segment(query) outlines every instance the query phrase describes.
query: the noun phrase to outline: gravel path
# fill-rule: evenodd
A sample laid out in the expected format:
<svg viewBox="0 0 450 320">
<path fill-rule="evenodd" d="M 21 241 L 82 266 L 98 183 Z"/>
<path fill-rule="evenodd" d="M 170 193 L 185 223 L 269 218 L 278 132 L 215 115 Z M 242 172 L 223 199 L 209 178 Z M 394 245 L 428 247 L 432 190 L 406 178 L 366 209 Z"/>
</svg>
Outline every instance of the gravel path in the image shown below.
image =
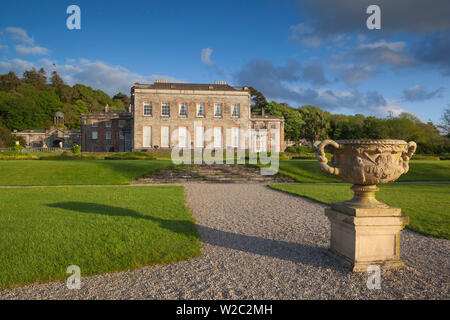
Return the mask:
<svg viewBox="0 0 450 320">
<path fill-rule="evenodd" d="M 63 282 L 31 286 L 0 292 L 0 298 L 7 299 L 248 299 L 450 299 L 449 291 L 450 265 L 449 257 L 450 241 L 446 240 L 429 238 L 407 230 L 403 230 L 401 243 L 403 260 L 408 265 L 407 269 L 382 272 L 381 290 L 368 290 L 366 286 L 367 274 L 349 272 L 326 255 L 330 230 L 329 223 L 323 212 L 324 206 L 302 198 L 269 189 L 265 185 L 245 184 L 187 184 L 185 188 L 188 205 L 193 211 L 204 246 L 203 255 L 197 258 L 173 264 L 148 267 L 137 270 L 83 278 L 81 290 L 68 290 Z"/>
</svg>

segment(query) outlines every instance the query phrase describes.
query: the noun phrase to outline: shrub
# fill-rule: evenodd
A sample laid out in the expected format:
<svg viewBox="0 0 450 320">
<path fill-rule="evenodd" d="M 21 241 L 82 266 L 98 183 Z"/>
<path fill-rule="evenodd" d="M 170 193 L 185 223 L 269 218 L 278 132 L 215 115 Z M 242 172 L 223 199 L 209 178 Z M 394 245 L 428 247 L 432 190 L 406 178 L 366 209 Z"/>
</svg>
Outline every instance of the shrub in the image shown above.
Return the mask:
<svg viewBox="0 0 450 320">
<path fill-rule="evenodd" d="M 14 145 L 13 149 L 14 149 L 15 152 L 19 152 L 24 148 L 20 145 Z"/>
<path fill-rule="evenodd" d="M 72 148 L 72 153 L 77 154 L 81 153 L 81 146 L 77 145 L 74 145 Z"/>
</svg>

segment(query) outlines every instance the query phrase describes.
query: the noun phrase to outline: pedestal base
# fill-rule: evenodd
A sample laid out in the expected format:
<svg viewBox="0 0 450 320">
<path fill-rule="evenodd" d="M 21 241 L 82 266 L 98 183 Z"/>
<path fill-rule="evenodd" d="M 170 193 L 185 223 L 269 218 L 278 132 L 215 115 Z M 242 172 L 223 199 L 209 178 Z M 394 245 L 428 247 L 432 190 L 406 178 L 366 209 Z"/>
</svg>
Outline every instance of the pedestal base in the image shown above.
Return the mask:
<svg viewBox="0 0 450 320">
<path fill-rule="evenodd" d="M 349 212 L 340 212 L 334 209 L 328 208 L 324 212 L 331 222 L 331 240 L 330 253 L 341 262 L 351 267 L 353 271 L 366 271 L 369 265 L 378 265 L 382 268 L 397 268 L 405 266 L 400 259 L 400 231 L 409 223 L 409 217 L 399 216 L 398 209 L 393 210 L 390 216 L 384 215 L 380 215 L 380 209 L 375 207 L 372 217 L 369 208 L 365 208 L 362 216 L 349 214 Z"/>
</svg>

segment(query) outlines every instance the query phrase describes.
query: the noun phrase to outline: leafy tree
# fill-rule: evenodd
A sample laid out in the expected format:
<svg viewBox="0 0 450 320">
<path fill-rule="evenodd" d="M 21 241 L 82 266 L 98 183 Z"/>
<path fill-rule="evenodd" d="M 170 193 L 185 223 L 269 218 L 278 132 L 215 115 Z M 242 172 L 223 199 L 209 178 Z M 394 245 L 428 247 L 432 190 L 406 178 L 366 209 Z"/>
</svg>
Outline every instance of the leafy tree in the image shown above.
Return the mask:
<svg viewBox="0 0 450 320">
<path fill-rule="evenodd" d="M 300 114 L 297 109 L 283 104 L 279 104 L 273 101 L 266 105 L 264 109 L 267 114 L 274 115 L 283 116 L 285 120 L 284 128 L 285 136 L 286 140 L 298 141 L 300 138 L 300 129 L 304 122 Z"/>
<path fill-rule="evenodd" d="M 38 72 L 33 66 L 32 70 L 25 71 L 23 75 L 23 82 L 33 85 L 35 88 L 39 89 L 43 89 L 46 85 L 47 78 L 46 75 L 45 71 L 42 67 Z"/>
<path fill-rule="evenodd" d="M 59 87 L 65 85 L 65 84 L 63 80 L 56 71 L 53 71 L 52 74 L 51 78 L 51 82 L 52 86 L 57 87 Z"/>
<path fill-rule="evenodd" d="M 0 90 L 8 92 L 14 90 L 22 84 L 22 81 L 16 76 L 14 72 L 9 72 L 8 74 L 0 75 Z"/>
<path fill-rule="evenodd" d="M 327 138 L 327 130 L 329 126 L 329 122 L 324 112 L 319 108 L 315 106 L 307 105 L 309 106 L 302 106 L 299 110 L 300 113 L 304 122 L 304 123 L 301 127 L 301 137 L 309 141 L 313 145 L 315 141 L 322 139 Z"/>
<path fill-rule="evenodd" d="M 253 87 L 250 86 L 248 87 L 250 92 L 252 105 L 252 112 L 256 113 L 260 113 L 262 109 L 263 108 L 267 105 L 267 101 L 264 95 Z"/>
<path fill-rule="evenodd" d="M 129 104 L 130 106 L 131 100 L 127 95 L 126 95 L 120 92 L 113 97 L 113 100 L 119 104 L 120 106 L 120 102 L 122 104 L 122 108 L 128 109 Z"/>
</svg>

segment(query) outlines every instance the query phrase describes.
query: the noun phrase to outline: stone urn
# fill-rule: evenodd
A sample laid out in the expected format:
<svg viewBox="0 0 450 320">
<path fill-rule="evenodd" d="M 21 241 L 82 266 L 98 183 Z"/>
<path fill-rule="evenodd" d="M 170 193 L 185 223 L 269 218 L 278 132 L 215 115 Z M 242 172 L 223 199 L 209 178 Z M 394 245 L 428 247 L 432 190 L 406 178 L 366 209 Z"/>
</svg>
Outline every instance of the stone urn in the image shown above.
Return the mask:
<svg viewBox="0 0 450 320">
<path fill-rule="evenodd" d="M 343 202 L 332 203 L 330 208 L 325 209 L 325 213 L 331 222 L 331 243 L 330 252 L 342 261 L 351 265 L 354 271 L 366 271 L 369 265 L 379 265 L 387 268 L 403 266 L 400 256 L 400 232 L 409 221 L 409 217 L 402 217 L 400 208 L 394 208 L 376 200 L 375 193 L 378 189 L 376 185 L 394 181 L 409 170 L 409 161 L 417 147 L 415 142 L 407 142 L 400 140 L 327 140 L 313 144 L 321 171 L 339 178 L 345 182 L 353 184 L 351 188 L 354 193 L 353 199 Z M 324 148 L 329 146 L 334 158 L 329 164 L 326 157 Z"/>
</svg>

